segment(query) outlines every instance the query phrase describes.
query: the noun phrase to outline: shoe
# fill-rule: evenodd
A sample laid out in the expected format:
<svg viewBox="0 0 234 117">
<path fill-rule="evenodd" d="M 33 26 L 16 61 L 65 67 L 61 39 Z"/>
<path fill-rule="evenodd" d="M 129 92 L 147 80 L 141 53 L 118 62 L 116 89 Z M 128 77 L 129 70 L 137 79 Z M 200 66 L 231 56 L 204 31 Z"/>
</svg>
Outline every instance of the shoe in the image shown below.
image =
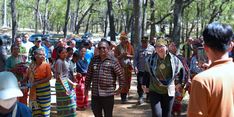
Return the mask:
<svg viewBox="0 0 234 117">
<path fill-rule="evenodd" d="M 127 100 L 121 100 L 121 104 L 126 104 L 127 102 Z"/>
<path fill-rule="evenodd" d="M 80 111 L 85 111 L 87 109 L 84 107 L 77 107 L 77 110 Z"/>
<path fill-rule="evenodd" d="M 146 99 L 146 103 L 150 103 L 149 95 L 147 93 Z"/>
<path fill-rule="evenodd" d="M 140 105 L 144 103 L 143 98 L 140 98 L 138 101 L 139 106 Z"/>
<path fill-rule="evenodd" d="M 146 99 L 146 103 L 150 103 L 150 100 L 148 99 Z"/>
</svg>

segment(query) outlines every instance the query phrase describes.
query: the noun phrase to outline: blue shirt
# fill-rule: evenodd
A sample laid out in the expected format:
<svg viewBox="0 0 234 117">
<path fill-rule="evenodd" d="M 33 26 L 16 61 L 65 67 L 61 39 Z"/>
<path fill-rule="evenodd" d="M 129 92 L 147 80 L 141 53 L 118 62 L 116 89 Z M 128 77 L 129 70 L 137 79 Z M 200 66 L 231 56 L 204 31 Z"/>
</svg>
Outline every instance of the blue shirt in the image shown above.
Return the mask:
<svg viewBox="0 0 234 117">
<path fill-rule="evenodd" d="M 89 64 L 94 55 L 94 51 L 91 47 L 91 49 L 87 49 L 85 55 L 85 59 L 87 60 L 88 64 Z"/>
<path fill-rule="evenodd" d="M 17 108 L 16 117 L 32 117 L 32 111 L 25 105 L 19 102 L 17 102 Z M 0 117 L 12 117 L 13 112 L 14 110 L 13 111 L 9 113 L 2 115 L 4 114 L 0 114 Z"/>
<path fill-rule="evenodd" d="M 82 73 L 87 73 L 88 68 L 89 64 L 89 63 L 85 58 L 84 60 L 80 59 L 77 61 L 77 72 Z"/>
</svg>

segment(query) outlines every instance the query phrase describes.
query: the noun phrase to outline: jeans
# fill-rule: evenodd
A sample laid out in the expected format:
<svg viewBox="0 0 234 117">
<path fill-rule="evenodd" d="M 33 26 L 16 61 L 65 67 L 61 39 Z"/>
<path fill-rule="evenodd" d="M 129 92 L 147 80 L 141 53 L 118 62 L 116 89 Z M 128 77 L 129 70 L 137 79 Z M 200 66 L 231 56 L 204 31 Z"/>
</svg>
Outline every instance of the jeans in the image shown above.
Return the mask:
<svg viewBox="0 0 234 117">
<path fill-rule="evenodd" d="M 149 93 L 152 112 L 152 117 L 171 117 L 172 107 L 173 107 L 174 99 L 176 97 L 172 96 L 174 97 L 171 96 L 168 96 L 168 94 L 159 94 L 155 92 L 150 91 Z"/>
<path fill-rule="evenodd" d="M 142 87 L 141 88 L 143 80 L 144 72 L 139 71 L 137 75 L 137 92 L 139 97 L 140 98 L 138 99 L 143 98 L 143 92 L 144 94 Z"/>
<path fill-rule="evenodd" d="M 104 111 L 104 117 L 112 117 L 114 102 L 114 96 L 101 97 L 99 96 L 92 96 L 92 110 L 95 117 L 103 117 L 102 112 L 103 109 Z"/>
</svg>

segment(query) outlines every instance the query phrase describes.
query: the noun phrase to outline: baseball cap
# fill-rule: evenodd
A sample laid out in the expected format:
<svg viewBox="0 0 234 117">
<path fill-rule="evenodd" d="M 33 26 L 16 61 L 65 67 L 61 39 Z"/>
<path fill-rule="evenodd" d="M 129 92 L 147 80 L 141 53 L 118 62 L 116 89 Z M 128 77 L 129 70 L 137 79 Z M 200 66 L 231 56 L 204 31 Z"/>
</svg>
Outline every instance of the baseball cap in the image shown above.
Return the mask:
<svg viewBox="0 0 234 117">
<path fill-rule="evenodd" d="M 10 72 L 4 71 L 5 72 L 0 72 L 0 82 L 1 80 L 0 85 L 0 100 L 4 100 L 16 97 L 22 97 L 23 95 L 18 85 L 17 79 L 16 78 L 14 74 Z"/>
<path fill-rule="evenodd" d="M 147 42 L 149 40 L 147 36 L 143 36 L 141 40 L 142 41 L 146 41 Z"/>
<path fill-rule="evenodd" d="M 42 38 L 40 37 L 36 37 L 35 39 L 36 43 L 38 41 L 42 41 Z"/>
</svg>

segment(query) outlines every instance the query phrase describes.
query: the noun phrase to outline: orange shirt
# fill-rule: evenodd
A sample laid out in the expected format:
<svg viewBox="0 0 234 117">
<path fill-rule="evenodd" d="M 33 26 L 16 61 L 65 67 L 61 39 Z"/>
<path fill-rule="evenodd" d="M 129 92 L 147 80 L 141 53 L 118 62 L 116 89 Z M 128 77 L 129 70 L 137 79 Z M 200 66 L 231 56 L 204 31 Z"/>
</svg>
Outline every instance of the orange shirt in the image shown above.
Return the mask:
<svg viewBox="0 0 234 117">
<path fill-rule="evenodd" d="M 233 73 L 234 64 L 231 59 L 227 59 L 225 60 L 219 60 L 212 63 L 210 68 L 206 71 L 202 72 L 195 76 L 192 82 L 191 92 L 190 97 L 188 109 L 188 117 L 234 117 L 234 71 Z"/>
<path fill-rule="evenodd" d="M 50 64 L 49 64 L 45 62 L 42 63 L 42 64 L 35 69 L 35 73 L 34 77 L 35 79 L 39 79 L 48 78 L 48 77 L 52 76 L 52 74 Z"/>
</svg>

